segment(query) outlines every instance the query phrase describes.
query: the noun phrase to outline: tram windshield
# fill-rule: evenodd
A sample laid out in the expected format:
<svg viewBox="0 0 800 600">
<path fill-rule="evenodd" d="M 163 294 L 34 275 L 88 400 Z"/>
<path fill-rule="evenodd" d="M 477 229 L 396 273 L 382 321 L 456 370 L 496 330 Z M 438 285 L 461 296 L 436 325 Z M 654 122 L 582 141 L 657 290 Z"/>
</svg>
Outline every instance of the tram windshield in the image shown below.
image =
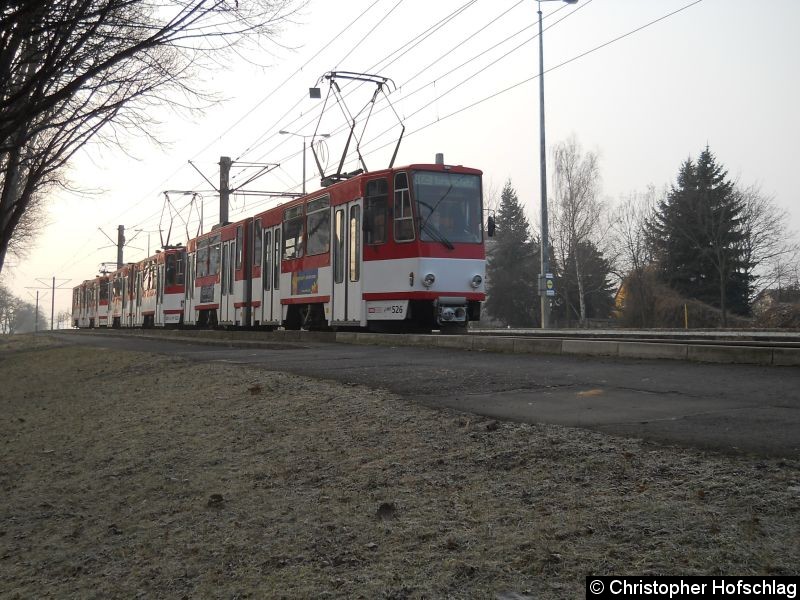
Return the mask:
<svg viewBox="0 0 800 600">
<path fill-rule="evenodd" d="M 414 194 L 417 206 L 417 223 L 421 241 L 440 242 L 448 247 L 455 243 L 480 243 L 482 239 L 482 225 L 481 184 L 479 175 L 418 171 L 413 173 Z"/>
</svg>

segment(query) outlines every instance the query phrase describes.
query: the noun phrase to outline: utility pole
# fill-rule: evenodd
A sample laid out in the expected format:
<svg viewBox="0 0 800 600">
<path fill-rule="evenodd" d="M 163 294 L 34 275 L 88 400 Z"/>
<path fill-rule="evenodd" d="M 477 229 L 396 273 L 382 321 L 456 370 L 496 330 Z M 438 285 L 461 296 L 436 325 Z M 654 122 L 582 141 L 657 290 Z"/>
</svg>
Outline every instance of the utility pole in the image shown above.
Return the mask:
<svg viewBox="0 0 800 600">
<path fill-rule="evenodd" d="M 51 292 L 51 312 L 50 331 L 54 330 L 54 314 L 55 292 L 58 290 L 65 290 L 64 286 L 72 280 L 70 279 L 58 279 L 59 283 L 56 285 L 57 278 L 54 275 L 49 282 L 44 278 L 37 278 L 36 281 L 42 286 L 31 286 L 26 289 L 36 289 L 36 330 L 38 331 L 39 292 L 39 290 L 46 290 Z"/>
<path fill-rule="evenodd" d="M 48 290 L 49 288 L 40 287 L 26 286 L 26 290 L 36 290 L 35 295 L 35 312 L 34 317 L 35 333 L 38 333 L 39 302 L 40 296 L 40 290 Z M 28 294 L 33 298 L 33 293 L 29 291 Z"/>
<path fill-rule="evenodd" d="M 220 226 L 229 222 L 229 200 L 231 192 L 256 195 L 274 195 L 283 196 L 287 195 L 277 192 L 257 191 L 245 191 L 241 188 L 281 165 L 270 163 L 246 163 L 239 161 L 232 161 L 230 157 L 221 156 L 219 163 L 220 176 L 218 190 L 213 184 L 192 161 L 188 162 L 212 187 L 218 193 L 220 198 L 219 218 Z M 235 188 L 230 189 L 230 171 L 234 164 L 241 168 L 258 168 L 257 172 Z"/>
<path fill-rule="evenodd" d="M 125 244 L 124 225 L 118 225 L 117 248 L 117 269 L 119 269 L 124 265 L 123 256 L 123 248 Z"/>
<path fill-rule="evenodd" d="M 229 187 L 230 171 L 232 162 L 230 157 L 225 156 L 221 156 L 219 164 L 220 170 L 220 186 L 219 190 L 220 202 L 220 207 L 219 211 L 220 219 L 220 224 L 223 225 L 228 222 L 230 189 Z"/>
<path fill-rule="evenodd" d="M 119 225 L 116 242 L 100 228 L 97 229 L 117 248 L 117 260 L 116 258 L 117 269 L 121 268 L 124 264 L 123 251 L 126 241 L 124 233 L 125 229 L 124 225 Z M 98 249 L 101 250 L 109 247 L 107 246 Z M 105 261 L 109 263 L 111 261 Z"/>
<path fill-rule="evenodd" d="M 549 269 L 549 249 L 547 195 L 546 149 L 545 130 L 545 111 L 544 104 L 545 96 L 544 85 L 543 40 L 541 3 L 539 1 L 538 10 L 539 38 L 539 71 L 540 115 L 540 182 L 541 192 L 540 215 L 541 240 L 540 245 L 540 263 L 539 290 L 541 305 L 541 329 L 547 329 L 550 325 L 550 301 L 547 288 L 547 277 Z"/>
</svg>

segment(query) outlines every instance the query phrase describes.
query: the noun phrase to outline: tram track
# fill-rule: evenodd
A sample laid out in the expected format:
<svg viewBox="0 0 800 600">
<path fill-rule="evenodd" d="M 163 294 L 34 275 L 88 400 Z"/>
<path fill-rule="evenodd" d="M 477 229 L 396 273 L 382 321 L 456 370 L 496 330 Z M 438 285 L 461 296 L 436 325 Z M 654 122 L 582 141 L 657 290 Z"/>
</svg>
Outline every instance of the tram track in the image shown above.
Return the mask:
<svg viewBox="0 0 800 600">
<path fill-rule="evenodd" d="M 795 332 L 696 331 L 688 332 L 667 331 L 551 330 L 545 332 L 536 330 L 479 330 L 457 335 L 434 332 L 429 334 L 390 334 L 347 331 L 333 332 L 293 330 L 259 331 L 192 329 L 99 330 L 93 329 L 78 334 L 119 335 L 195 344 L 274 349 L 285 348 L 309 348 L 317 344 L 334 343 L 385 346 L 410 346 L 481 352 L 564 355 L 634 359 L 677 360 L 681 361 L 782 366 L 800 366 L 800 336 Z"/>
<path fill-rule="evenodd" d="M 617 342 L 622 341 L 655 344 L 683 344 L 717 346 L 771 348 L 800 348 L 800 332 L 755 331 L 747 330 L 730 330 L 726 331 L 712 330 L 687 331 L 679 330 L 658 330 L 654 331 L 642 330 L 552 330 L 545 331 L 526 329 L 488 329 L 470 331 L 470 335 L 484 337 L 509 337 L 534 340 L 539 339 L 548 340 L 559 339 L 604 341 Z"/>
</svg>

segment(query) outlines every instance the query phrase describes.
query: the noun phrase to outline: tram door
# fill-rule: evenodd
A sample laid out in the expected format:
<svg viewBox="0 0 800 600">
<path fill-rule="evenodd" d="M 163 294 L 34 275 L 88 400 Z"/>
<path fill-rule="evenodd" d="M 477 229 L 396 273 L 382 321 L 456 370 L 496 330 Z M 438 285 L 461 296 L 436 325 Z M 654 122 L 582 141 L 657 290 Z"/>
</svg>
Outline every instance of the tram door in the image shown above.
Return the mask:
<svg viewBox="0 0 800 600">
<path fill-rule="evenodd" d="M 362 266 L 363 262 L 362 251 L 362 200 L 358 199 L 345 205 L 335 207 L 332 225 L 333 299 L 333 324 L 357 326 L 364 325 L 362 313 Z"/>
<path fill-rule="evenodd" d="M 231 288 L 233 287 L 233 279 L 232 266 L 234 254 L 231 242 L 222 242 L 222 249 L 220 278 L 220 299 L 218 321 L 221 323 L 229 322 L 232 318 L 230 309 L 230 305 L 232 300 Z"/>
<path fill-rule="evenodd" d="M 126 272 L 121 278 L 121 306 L 120 327 L 124 327 L 128 326 L 127 314 L 128 310 L 128 275 Z"/>
<path fill-rule="evenodd" d="M 262 324 L 279 323 L 281 319 L 280 288 L 280 269 L 281 259 L 280 255 L 281 225 L 271 228 L 264 228 L 262 232 L 263 238 L 262 249 L 263 253 L 262 266 Z"/>
<path fill-rule="evenodd" d="M 162 326 L 164 323 L 164 309 L 163 305 L 165 281 L 165 264 L 159 264 L 157 269 L 156 304 L 154 318 L 154 325 Z"/>
</svg>

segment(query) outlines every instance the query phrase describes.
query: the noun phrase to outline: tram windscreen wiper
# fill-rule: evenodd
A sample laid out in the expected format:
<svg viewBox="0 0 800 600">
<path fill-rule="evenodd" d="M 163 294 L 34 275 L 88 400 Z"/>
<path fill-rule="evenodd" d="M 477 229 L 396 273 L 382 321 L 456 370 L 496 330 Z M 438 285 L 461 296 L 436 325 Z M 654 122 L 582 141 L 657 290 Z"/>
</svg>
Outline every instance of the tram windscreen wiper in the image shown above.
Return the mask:
<svg viewBox="0 0 800 600">
<path fill-rule="evenodd" d="M 422 223 L 420 229 L 428 232 L 428 233 L 434 240 L 439 242 L 452 251 L 454 249 L 454 245 L 437 229 L 433 226 L 427 223 L 427 219 L 426 221 Z"/>
<path fill-rule="evenodd" d="M 430 217 L 433 215 L 436 208 L 452 189 L 452 185 L 432 208 L 429 204 L 420 200 L 418 203 L 420 206 L 424 206 L 430 209 L 430 211 L 424 221 L 420 220 L 420 232 L 427 231 L 429 235 L 433 240 L 443 244 L 443 245 L 452 251 L 454 248 L 453 244 L 435 227 L 429 223 Z"/>
<path fill-rule="evenodd" d="M 452 182 L 451 184 L 450 182 L 447 189 L 444 193 L 432 207 L 426 203 L 420 202 L 420 204 L 424 204 L 430 208 L 430 211 L 421 226 L 421 230 L 425 228 L 433 214 L 434 214 L 441 203 L 449 195 L 453 188 Z"/>
</svg>

